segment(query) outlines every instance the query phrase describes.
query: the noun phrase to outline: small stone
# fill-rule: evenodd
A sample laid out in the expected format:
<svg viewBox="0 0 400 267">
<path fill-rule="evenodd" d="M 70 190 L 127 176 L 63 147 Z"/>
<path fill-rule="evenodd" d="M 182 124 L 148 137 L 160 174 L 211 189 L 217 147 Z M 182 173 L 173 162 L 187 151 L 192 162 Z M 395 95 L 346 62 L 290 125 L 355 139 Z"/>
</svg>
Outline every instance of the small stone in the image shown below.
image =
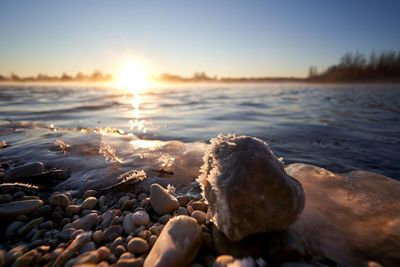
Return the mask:
<svg viewBox="0 0 400 267">
<path fill-rule="evenodd" d="M 97 191 L 95 190 L 88 190 L 83 194 L 82 199 L 85 199 L 89 197 L 96 197 L 97 193 Z"/>
<path fill-rule="evenodd" d="M 15 221 L 9 225 L 6 230 L 4 235 L 6 239 L 10 239 L 14 237 L 18 229 L 25 225 L 23 222 L 19 221 Z"/>
<path fill-rule="evenodd" d="M 12 196 L 9 194 L 0 194 L 0 203 L 8 202 L 12 201 Z"/>
<path fill-rule="evenodd" d="M 137 196 L 138 201 L 141 201 L 147 198 L 148 197 L 146 193 L 140 193 L 138 197 Z"/>
<path fill-rule="evenodd" d="M 133 221 L 133 215 L 131 212 L 124 217 L 122 225 L 123 225 L 124 232 L 127 234 L 129 234 L 134 231 L 135 227 Z"/>
<path fill-rule="evenodd" d="M 111 253 L 110 249 L 108 247 L 104 246 L 103 246 L 99 248 L 98 247 L 97 252 L 99 256 L 99 260 L 102 261 L 106 261 Z"/>
<path fill-rule="evenodd" d="M 5 172 L 4 177 L 4 181 L 11 181 L 16 180 L 19 178 L 25 178 L 37 175 L 42 174 L 45 170 L 43 163 L 39 162 L 31 162 L 33 163 L 28 163 L 20 166 L 9 169 Z"/>
<path fill-rule="evenodd" d="M 110 266 L 108 262 L 106 261 L 102 261 L 95 266 L 97 267 L 109 267 Z"/>
<path fill-rule="evenodd" d="M 64 194 L 60 193 L 60 194 L 53 195 L 49 200 L 49 203 L 53 206 L 58 206 L 64 208 L 70 205 L 70 199 Z"/>
<path fill-rule="evenodd" d="M 143 259 L 139 257 L 140 258 L 125 258 L 119 259 L 115 266 L 118 267 L 142 267 L 143 265 Z"/>
<path fill-rule="evenodd" d="M 105 230 L 105 231 L 103 234 L 103 241 L 107 242 L 111 242 L 121 235 L 123 231 L 123 228 L 119 225 L 114 225 Z"/>
<path fill-rule="evenodd" d="M 80 229 L 78 229 L 73 232 L 72 233 L 70 236 L 71 239 L 75 239 L 78 235 L 84 232 L 84 230 Z"/>
<path fill-rule="evenodd" d="M 122 205 L 120 209 L 122 212 L 127 210 L 131 210 L 134 204 L 134 200 L 128 200 L 126 201 L 122 204 Z"/>
<path fill-rule="evenodd" d="M 53 228 L 54 223 L 52 221 L 48 220 L 49 221 L 46 221 L 40 224 L 39 228 L 44 229 L 45 229 L 49 230 Z"/>
<path fill-rule="evenodd" d="M 16 220 L 25 222 L 26 220 L 27 222 L 28 218 L 25 214 L 21 214 L 17 216 L 16 219 Z"/>
<path fill-rule="evenodd" d="M 98 201 L 97 198 L 93 197 L 89 197 L 85 199 L 81 206 L 82 210 L 86 210 L 85 209 L 89 210 L 93 210 L 96 206 Z"/>
<path fill-rule="evenodd" d="M 49 205 L 43 205 L 43 206 L 35 210 L 32 214 L 33 217 L 39 217 L 47 215 L 51 213 L 52 211 L 52 207 Z"/>
<path fill-rule="evenodd" d="M 199 201 L 195 201 L 191 203 L 191 207 L 192 206 L 194 210 L 198 210 L 202 211 L 206 213 L 208 209 L 208 205 L 206 203 Z"/>
<path fill-rule="evenodd" d="M 110 250 L 114 252 L 116 251 L 114 251 L 117 246 L 123 244 L 124 242 L 123 243 L 123 238 L 121 237 L 119 237 L 115 239 L 112 243 L 110 247 Z"/>
<path fill-rule="evenodd" d="M 160 235 L 164 227 L 164 225 L 154 225 L 149 229 L 154 235 L 158 236 Z"/>
<path fill-rule="evenodd" d="M 168 193 L 168 191 L 158 184 L 152 184 L 150 188 L 150 201 L 151 205 L 155 212 L 159 215 L 163 215 L 169 213 L 171 213 L 178 209 L 180 205 L 178 201 L 175 197 Z"/>
<path fill-rule="evenodd" d="M 135 258 L 135 255 L 133 253 L 129 252 L 127 252 L 123 253 L 120 257 L 120 259 L 125 258 Z"/>
<path fill-rule="evenodd" d="M 149 238 L 149 244 L 152 248 L 157 239 L 157 236 L 155 235 L 151 235 Z"/>
<path fill-rule="evenodd" d="M 199 210 L 195 210 L 191 215 L 191 217 L 195 218 L 198 223 L 200 224 L 204 224 L 206 219 L 206 213 L 203 213 L 205 212 Z"/>
<path fill-rule="evenodd" d="M 189 214 L 187 210 L 185 210 L 187 209 L 183 207 L 179 207 L 176 211 L 176 215 L 184 215 L 188 216 Z"/>
<path fill-rule="evenodd" d="M 125 246 L 121 245 L 119 245 L 115 248 L 114 253 L 117 258 L 121 257 L 119 256 L 126 252 L 126 250 Z"/>
<path fill-rule="evenodd" d="M 177 197 L 177 199 L 179 202 L 181 206 L 185 206 L 189 203 L 190 199 L 190 197 L 186 195 L 181 196 Z"/>
<path fill-rule="evenodd" d="M 92 229 L 98 223 L 99 217 L 96 213 L 92 213 L 72 222 L 69 227 L 65 226 L 68 228 L 82 229 L 86 231 L 88 231 Z"/>
<path fill-rule="evenodd" d="M 169 214 L 166 214 L 162 216 L 157 220 L 161 223 L 164 224 L 166 224 L 169 220 L 171 218 L 173 217 Z"/>
<path fill-rule="evenodd" d="M 144 230 L 140 232 L 137 234 L 137 236 L 146 240 L 148 240 L 148 238 L 152 235 L 151 231 L 147 230 Z"/>
<path fill-rule="evenodd" d="M 70 212 L 73 215 L 79 213 L 81 208 L 77 205 L 68 205 L 65 209 L 66 212 Z"/>
<path fill-rule="evenodd" d="M 56 259 L 53 263 L 52 266 L 59 267 L 57 266 L 62 266 L 71 258 L 89 241 L 91 236 L 90 233 L 82 233 L 69 244 L 68 247 L 59 254 Z"/>
<path fill-rule="evenodd" d="M 97 243 L 100 243 L 102 240 L 103 236 L 103 232 L 100 230 L 98 230 L 94 232 L 92 236 L 93 240 Z"/>
<path fill-rule="evenodd" d="M 226 267 L 235 260 L 233 256 L 229 255 L 219 255 L 215 260 L 212 266 L 213 267 Z"/>
<path fill-rule="evenodd" d="M 138 237 L 135 237 L 130 240 L 127 247 L 129 251 L 135 254 L 142 254 L 148 251 L 149 249 L 149 245 L 146 240 L 143 239 Z"/>
<path fill-rule="evenodd" d="M 16 201 L 4 203 L 0 204 L 0 218 L 5 219 L 12 219 L 22 214 L 29 214 L 31 213 L 43 205 L 43 201 L 39 200 L 35 199 L 37 200 L 30 200 Z"/>
<path fill-rule="evenodd" d="M 39 261 L 40 257 L 40 252 L 39 254 L 37 250 L 31 250 L 18 257 L 15 261 L 13 265 L 13 267 L 23 267 L 28 266 L 30 265 L 35 266 L 38 261 Z"/>
<path fill-rule="evenodd" d="M 23 236 L 27 235 L 32 229 L 38 225 L 43 222 L 44 218 L 42 217 L 31 220 L 29 223 L 28 223 L 22 227 L 18 230 L 18 235 Z"/>
<path fill-rule="evenodd" d="M 87 243 L 81 248 L 79 253 L 81 254 L 92 251 L 96 250 L 96 246 L 94 242 L 89 242 Z"/>
<path fill-rule="evenodd" d="M 60 222 L 60 226 L 62 227 L 67 224 L 71 223 L 71 219 L 69 218 L 63 218 Z"/>
<path fill-rule="evenodd" d="M 82 264 L 86 264 L 90 263 L 97 264 L 99 261 L 99 256 L 97 252 L 98 251 L 91 251 L 84 253 L 78 256 L 76 260 L 76 263 L 77 265 Z"/>
<path fill-rule="evenodd" d="M 150 219 L 148 213 L 144 211 L 138 211 L 133 214 L 132 221 L 134 224 L 135 225 L 139 226 L 142 225 L 146 226 L 147 225 L 150 223 Z"/>
<path fill-rule="evenodd" d="M 188 205 L 186 209 L 187 209 L 187 211 L 189 214 L 190 216 L 194 211 L 194 210 L 192 206 L 190 205 Z"/>
<path fill-rule="evenodd" d="M 145 260 L 144 267 L 185 267 L 194 259 L 201 245 L 202 230 L 195 219 L 187 216 L 178 216 L 171 219 L 167 224 L 155 243 Z"/>
<path fill-rule="evenodd" d="M 105 197 L 103 194 L 99 199 L 99 207 L 102 208 L 104 207 L 106 198 Z"/>
</svg>

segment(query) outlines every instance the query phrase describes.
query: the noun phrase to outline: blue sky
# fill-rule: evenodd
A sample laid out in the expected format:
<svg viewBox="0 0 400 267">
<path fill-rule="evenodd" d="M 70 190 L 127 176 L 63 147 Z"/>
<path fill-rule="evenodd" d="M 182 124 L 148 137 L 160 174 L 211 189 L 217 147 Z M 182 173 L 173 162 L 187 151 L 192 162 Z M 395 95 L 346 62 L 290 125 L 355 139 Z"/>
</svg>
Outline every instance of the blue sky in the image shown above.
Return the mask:
<svg viewBox="0 0 400 267">
<path fill-rule="evenodd" d="M 81 71 L 91 73 L 95 68 L 114 74 L 123 60 L 132 59 L 144 62 L 154 74 L 166 72 L 190 76 L 194 71 L 206 71 L 209 75 L 230 76 L 306 76 L 310 64 L 321 69 L 336 62 L 344 52 L 357 50 L 365 52 L 400 49 L 400 1 L 319 1 L 315 0 L 245 1 L 62 1 L 40 0 L 36 1 L 2 0 L 0 4 L 0 73 L 8 74 L 12 71 L 22 75 L 36 74 L 40 72 L 49 74 L 74 73 Z"/>
</svg>

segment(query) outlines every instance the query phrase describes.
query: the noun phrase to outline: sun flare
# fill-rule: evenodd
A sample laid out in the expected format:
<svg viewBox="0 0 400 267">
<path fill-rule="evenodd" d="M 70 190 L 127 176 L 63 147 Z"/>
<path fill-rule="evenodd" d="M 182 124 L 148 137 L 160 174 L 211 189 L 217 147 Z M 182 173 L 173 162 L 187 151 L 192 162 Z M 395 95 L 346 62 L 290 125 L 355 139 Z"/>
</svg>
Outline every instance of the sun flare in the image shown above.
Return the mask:
<svg viewBox="0 0 400 267">
<path fill-rule="evenodd" d="M 133 93 L 138 93 L 142 90 L 147 88 L 151 85 L 151 81 L 149 72 L 146 66 L 131 62 L 122 66 L 122 67 L 118 73 L 116 79 L 116 85 L 118 88 L 131 91 Z"/>
</svg>

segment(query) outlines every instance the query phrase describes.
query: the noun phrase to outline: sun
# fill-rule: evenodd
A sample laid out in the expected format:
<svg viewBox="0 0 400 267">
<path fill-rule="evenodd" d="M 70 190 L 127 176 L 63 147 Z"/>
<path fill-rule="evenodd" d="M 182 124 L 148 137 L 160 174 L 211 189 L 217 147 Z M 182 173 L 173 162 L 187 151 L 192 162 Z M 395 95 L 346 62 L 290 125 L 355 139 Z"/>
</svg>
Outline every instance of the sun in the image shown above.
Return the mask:
<svg viewBox="0 0 400 267">
<path fill-rule="evenodd" d="M 150 74 L 147 67 L 137 63 L 131 62 L 122 66 L 116 77 L 116 86 L 121 89 L 128 90 L 135 94 L 139 93 L 142 90 L 148 88 L 151 84 Z"/>
</svg>

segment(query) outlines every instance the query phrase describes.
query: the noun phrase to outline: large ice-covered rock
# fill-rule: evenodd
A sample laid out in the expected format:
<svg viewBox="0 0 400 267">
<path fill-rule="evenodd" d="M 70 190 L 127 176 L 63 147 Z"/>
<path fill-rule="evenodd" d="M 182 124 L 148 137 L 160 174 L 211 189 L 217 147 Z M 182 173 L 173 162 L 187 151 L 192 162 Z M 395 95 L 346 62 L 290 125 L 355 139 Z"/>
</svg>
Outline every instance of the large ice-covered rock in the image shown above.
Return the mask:
<svg viewBox="0 0 400 267">
<path fill-rule="evenodd" d="M 238 241 L 247 236 L 257 233 L 276 231 L 285 229 L 296 220 L 304 208 L 305 200 L 304 192 L 300 182 L 286 174 L 284 166 L 274 155 L 267 144 L 259 139 L 246 136 L 221 135 L 211 140 L 211 145 L 204 157 L 204 161 L 198 181 L 201 185 L 204 198 L 208 201 L 214 223 L 231 241 Z"/>
</svg>

